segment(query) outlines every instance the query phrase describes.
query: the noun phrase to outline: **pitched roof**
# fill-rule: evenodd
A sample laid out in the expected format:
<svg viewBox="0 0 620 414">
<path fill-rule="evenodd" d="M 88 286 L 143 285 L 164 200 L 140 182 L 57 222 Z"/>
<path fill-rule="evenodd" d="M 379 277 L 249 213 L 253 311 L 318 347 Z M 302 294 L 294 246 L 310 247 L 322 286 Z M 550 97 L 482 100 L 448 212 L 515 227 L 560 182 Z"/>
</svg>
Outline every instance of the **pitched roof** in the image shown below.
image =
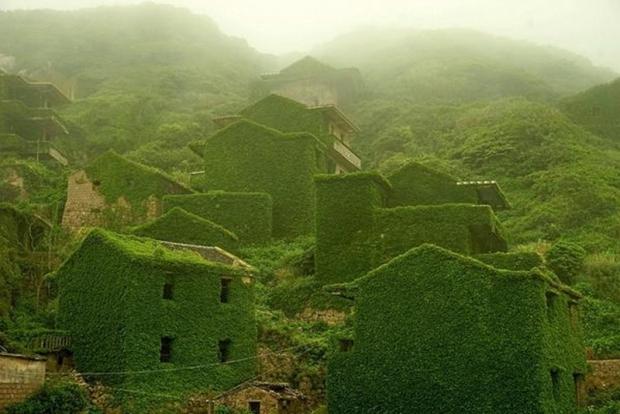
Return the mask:
<svg viewBox="0 0 620 414">
<path fill-rule="evenodd" d="M 288 75 L 310 75 L 322 73 L 335 71 L 336 69 L 324 63 L 313 57 L 309 56 L 306 56 L 301 59 L 295 62 L 281 70 L 279 74 Z"/>
<path fill-rule="evenodd" d="M 143 236 L 165 241 L 207 246 L 217 246 L 226 249 L 236 249 L 238 241 L 237 235 L 222 226 L 211 221 L 191 213 L 179 207 L 174 207 L 161 216 L 150 222 L 133 229 L 132 233 L 136 235 Z"/>
<path fill-rule="evenodd" d="M 362 286 L 373 279 L 378 277 L 382 277 L 383 272 L 388 269 L 394 267 L 401 267 L 406 268 L 410 266 L 414 267 L 419 263 L 423 263 L 431 258 L 439 263 L 446 260 L 460 262 L 463 266 L 476 267 L 482 269 L 491 269 L 495 271 L 498 276 L 513 276 L 517 277 L 543 281 L 547 283 L 553 288 L 574 298 L 581 298 L 580 294 L 564 284 L 560 283 L 549 275 L 538 269 L 533 269 L 525 271 L 521 270 L 515 270 L 499 269 L 485 263 L 474 258 L 462 255 L 432 244 L 422 244 L 394 258 L 388 262 L 372 270 L 365 275 L 351 282 L 328 285 L 324 287 L 325 290 L 342 297 L 353 299 L 357 294 Z"/>
</svg>

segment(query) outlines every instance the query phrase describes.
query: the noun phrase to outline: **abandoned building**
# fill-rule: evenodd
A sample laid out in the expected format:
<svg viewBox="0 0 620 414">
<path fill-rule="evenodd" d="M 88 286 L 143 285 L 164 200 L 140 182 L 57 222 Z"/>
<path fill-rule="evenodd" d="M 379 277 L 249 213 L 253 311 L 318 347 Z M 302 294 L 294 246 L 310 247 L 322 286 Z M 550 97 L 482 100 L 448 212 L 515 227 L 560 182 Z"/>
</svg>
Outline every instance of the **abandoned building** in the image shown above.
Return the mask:
<svg viewBox="0 0 620 414">
<path fill-rule="evenodd" d="M 95 378 L 112 384 L 142 391 L 189 394 L 207 389 L 225 390 L 255 376 L 257 331 L 254 313 L 253 278 L 246 268 L 207 261 L 196 252 L 180 248 L 172 249 L 165 244 L 153 240 L 117 234 L 94 228 L 57 273 L 59 288 L 59 327 L 71 334 L 74 363 L 78 371 L 93 376 L 105 371 L 118 374 Z"/>
<path fill-rule="evenodd" d="M 359 70 L 355 68 L 336 69 L 310 56 L 306 56 L 283 69 L 279 73 L 265 74 L 253 85 L 253 94 L 258 98 L 273 93 L 287 97 L 303 103 L 308 106 L 332 105 L 341 106 L 354 100 L 364 89 L 363 81 Z"/>
<path fill-rule="evenodd" d="M 239 115 L 227 116 L 214 119 L 215 123 L 220 127 L 224 127 L 242 119 L 246 119 L 279 131 L 285 133 L 310 133 L 321 141 L 325 147 L 324 153 L 327 173 L 341 173 L 357 171 L 361 169 L 361 159 L 351 150 L 350 146 L 355 136 L 359 132 L 359 128 L 334 105 L 326 105 L 309 107 L 304 104 L 277 94 L 271 94 L 241 111 Z"/>
<path fill-rule="evenodd" d="M 574 413 L 586 368 L 577 309 L 579 295 L 559 282 L 557 278 L 536 268 L 516 271 L 505 267 L 523 253 L 503 254 L 501 269 L 497 267 L 492 255 L 486 256 L 487 264 L 433 245 L 427 244 L 414 248 L 352 282 L 331 286 L 326 289 L 355 300 L 355 317 L 353 335 L 343 339 L 328 363 L 327 391 L 329 412 L 334 414 L 395 413 L 533 413 Z"/>
<path fill-rule="evenodd" d="M 67 199 L 62 219 L 63 227 L 72 230 L 78 230 L 83 227 L 105 226 L 114 229 L 127 225 L 135 225 L 157 217 L 161 214 L 161 198 L 167 194 L 190 194 L 192 190 L 176 181 L 159 170 L 129 160 L 112 151 L 108 151 L 91 162 L 86 167 L 71 174 L 68 180 Z"/>
<path fill-rule="evenodd" d="M 271 196 L 267 193 L 253 192 L 238 192 L 211 191 L 204 193 L 173 195 L 167 195 L 163 197 L 163 210 L 167 212 L 175 208 L 179 208 L 215 223 L 234 233 L 238 237 L 240 246 L 259 245 L 270 241 L 272 237 L 273 203 Z"/>
<path fill-rule="evenodd" d="M 68 163 L 68 159 L 52 144 L 55 137 L 69 134 L 64 123 L 52 108 L 70 103 L 70 100 L 51 83 L 31 82 L 17 75 L 8 74 L 0 71 L 0 150 L 5 154 L 44 161 L 51 160 L 59 163 L 65 167 Z"/>
<path fill-rule="evenodd" d="M 45 358 L 37 356 L 28 356 L 24 355 L 0 352 L 0 411 L 2 411 L 8 406 L 23 401 L 42 387 L 45 381 L 46 367 L 46 362 Z"/>
<path fill-rule="evenodd" d="M 139 236 L 146 237 L 162 241 L 166 241 L 193 245 L 210 246 L 216 246 L 235 253 L 239 247 L 239 240 L 237 236 L 229 230 L 213 222 L 191 213 L 179 207 L 175 207 L 165 213 L 161 216 L 145 224 L 132 229 L 132 234 Z"/>
<path fill-rule="evenodd" d="M 270 196 L 272 201 L 271 236 L 276 239 L 291 238 L 312 233 L 314 229 L 314 204 L 315 192 L 313 176 L 318 173 L 330 174 L 357 171 L 361 168 L 361 159 L 348 147 L 358 128 L 334 106 L 310 108 L 296 101 L 277 95 L 270 95 L 243 110 L 240 115 L 216 120 L 223 127 L 196 149 L 205 159 L 205 170 L 202 184 L 204 192 L 221 191 L 233 193 L 262 193 Z M 223 226 L 238 234 L 239 238 L 244 242 L 245 236 L 232 227 L 214 217 L 202 215 L 192 210 L 188 210 Z"/>
<path fill-rule="evenodd" d="M 255 382 L 248 382 L 225 393 L 219 396 L 217 403 L 237 410 L 254 414 L 303 414 L 307 412 L 305 398 L 303 394 L 289 386 L 289 384 L 283 383 Z"/>
<path fill-rule="evenodd" d="M 350 281 L 414 247 L 427 242 L 467 255 L 506 251 L 507 245 L 499 222 L 491 205 L 498 209 L 509 207 L 500 189 L 494 181 L 476 185 L 463 185 L 457 179 L 415 163 L 409 163 L 387 177 L 374 173 L 359 173 L 340 175 L 324 175 L 316 177 L 316 246 L 315 261 L 317 278 L 325 283 Z"/>
</svg>

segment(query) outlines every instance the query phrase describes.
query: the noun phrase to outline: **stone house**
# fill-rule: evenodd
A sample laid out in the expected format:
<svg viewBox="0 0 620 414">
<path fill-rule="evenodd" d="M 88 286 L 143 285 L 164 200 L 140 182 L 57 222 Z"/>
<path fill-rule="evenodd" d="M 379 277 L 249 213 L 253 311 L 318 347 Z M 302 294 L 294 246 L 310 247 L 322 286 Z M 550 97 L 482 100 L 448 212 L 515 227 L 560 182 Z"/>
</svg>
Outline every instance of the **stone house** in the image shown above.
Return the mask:
<svg viewBox="0 0 620 414">
<path fill-rule="evenodd" d="M 562 284 L 555 276 L 535 268 L 525 270 L 511 264 L 521 262 L 520 253 L 503 255 L 500 262 L 493 254 L 485 256 L 486 263 L 431 245 L 421 245 L 352 282 L 332 286 L 327 289 L 355 300 L 355 318 L 352 336 L 342 339 L 330 358 L 328 366 L 327 388 L 329 412 L 334 414 L 395 413 L 417 412 L 430 413 L 566 413 L 575 411 L 586 367 L 577 310 L 580 295 Z"/>
<path fill-rule="evenodd" d="M 209 389 L 220 390 L 228 389 L 252 377 L 256 370 L 256 343 L 257 331 L 254 313 L 253 278 L 247 267 L 211 262 L 189 248 L 96 229 L 92 230 L 57 273 L 59 289 L 58 327 L 70 333 L 72 340 L 73 361 L 78 371 L 112 385 L 140 392 L 188 395 Z"/>
<path fill-rule="evenodd" d="M 217 398 L 216 404 L 225 406 L 239 410 L 245 410 L 253 414 L 302 414 L 306 412 L 305 398 L 302 394 L 285 383 L 254 382 L 246 383 L 227 392 Z"/>
<path fill-rule="evenodd" d="M 286 97 L 275 94 L 271 94 L 241 111 L 239 115 L 227 116 L 214 119 L 215 123 L 220 127 L 224 127 L 242 119 L 247 119 L 285 133 L 311 133 L 325 145 L 326 167 L 326 173 L 341 173 L 357 171 L 361 169 L 361 158 L 349 147 L 360 129 L 334 105 L 309 106 Z"/>
<path fill-rule="evenodd" d="M 317 278 L 325 283 L 350 281 L 416 246 L 426 243 L 431 243 L 465 255 L 470 255 L 506 251 L 507 245 L 501 225 L 489 203 L 500 209 L 508 207 L 497 184 L 490 184 L 488 198 L 481 198 L 477 186 L 461 185 L 458 180 L 417 164 L 411 164 L 386 177 L 373 173 L 359 173 L 339 175 L 325 175 L 315 177 L 316 189 L 316 244 L 315 261 Z"/>
<path fill-rule="evenodd" d="M 336 69 L 310 56 L 306 56 L 276 73 L 262 75 L 259 81 L 255 82 L 253 90 L 254 95 L 259 97 L 271 93 L 285 96 L 310 106 L 329 105 L 341 106 L 354 100 L 364 89 L 363 81 L 359 70 L 355 68 Z"/>
<path fill-rule="evenodd" d="M 36 356 L 30 356 L 7 353 L 0 353 L 0 411 L 8 406 L 23 401 L 38 390 L 43 384 L 45 380 L 46 366 L 46 362 L 45 358 Z"/>
<path fill-rule="evenodd" d="M 136 225 L 159 216 L 161 212 L 161 199 L 166 194 L 189 194 L 193 191 L 157 169 L 131 161 L 110 150 L 95 159 L 83 169 L 74 172 L 68 179 L 67 198 L 62 219 L 62 226 L 75 231 L 83 227 Z"/>
</svg>

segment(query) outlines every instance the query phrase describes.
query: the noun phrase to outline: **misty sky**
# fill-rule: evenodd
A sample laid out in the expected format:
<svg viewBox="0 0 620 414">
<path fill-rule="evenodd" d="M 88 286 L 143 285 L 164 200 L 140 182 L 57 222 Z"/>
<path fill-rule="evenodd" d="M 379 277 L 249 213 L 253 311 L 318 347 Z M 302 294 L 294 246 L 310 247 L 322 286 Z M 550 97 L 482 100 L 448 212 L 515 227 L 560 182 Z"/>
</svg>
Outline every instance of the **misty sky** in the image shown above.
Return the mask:
<svg viewBox="0 0 620 414">
<path fill-rule="evenodd" d="M 157 0 L 156 2 L 183 6 L 212 17 L 226 33 L 245 38 L 254 47 L 261 51 L 270 53 L 303 52 L 338 35 L 363 25 L 398 27 L 429 28 L 459 27 L 476 29 L 497 34 L 561 47 L 586 56 L 598 65 L 607 66 L 620 72 L 620 0 Z M 140 3 L 142 0 L 0 0 L 0 8 L 54 8 L 61 9 L 107 5 Z"/>
</svg>

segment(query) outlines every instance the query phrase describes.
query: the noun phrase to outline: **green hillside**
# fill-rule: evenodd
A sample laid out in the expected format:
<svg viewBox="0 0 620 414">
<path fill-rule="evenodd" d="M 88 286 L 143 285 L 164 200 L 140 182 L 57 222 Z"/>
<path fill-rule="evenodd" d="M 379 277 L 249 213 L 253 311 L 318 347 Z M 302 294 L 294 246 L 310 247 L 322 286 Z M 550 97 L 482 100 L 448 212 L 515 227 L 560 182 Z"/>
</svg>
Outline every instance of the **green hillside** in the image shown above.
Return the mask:
<svg viewBox="0 0 620 414">
<path fill-rule="evenodd" d="M 568 115 L 572 120 L 597 135 L 610 139 L 617 143 L 620 143 L 620 78 L 607 84 L 599 85 L 573 96 L 567 97 L 560 102 L 560 106 Z"/>
<path fill-rule="evenodd" d="M 75 102 L 63 110 L 60 115 L 75 127 L 74 136 L 64 142 L 64 151 L 79 159 L 92 156 L 111 148 L 121 152 L 132 151 L 147 143 L 143 150 L 133 154 L 134 159 L 170 166 L 171 162 L 162 161 L 157 154 L 165 151 L 176 157 L 177 170 L 187 171 L 199 163 L 183 146 L 191 139 L 209 134 L 212 129 L 211 118 L 213 114 L 226 113 L 246 102 L 248 93 L 246 85 L 260 73 L 270 68 L 271 58 L 255 51 L 243 40 L 227 36 L 220 31 L 209 17 L 193 14 L 184 9 L 146 3 L 140 6 L 122 7 L 104 7 L 67 12 L 45 10 L 0 12 L 0 54 L 14 57 L 15 64 L 10 70 L 25 73 L 36 79 L 54 81 L 66 94 L 73 95 Z"/>
</svg>

